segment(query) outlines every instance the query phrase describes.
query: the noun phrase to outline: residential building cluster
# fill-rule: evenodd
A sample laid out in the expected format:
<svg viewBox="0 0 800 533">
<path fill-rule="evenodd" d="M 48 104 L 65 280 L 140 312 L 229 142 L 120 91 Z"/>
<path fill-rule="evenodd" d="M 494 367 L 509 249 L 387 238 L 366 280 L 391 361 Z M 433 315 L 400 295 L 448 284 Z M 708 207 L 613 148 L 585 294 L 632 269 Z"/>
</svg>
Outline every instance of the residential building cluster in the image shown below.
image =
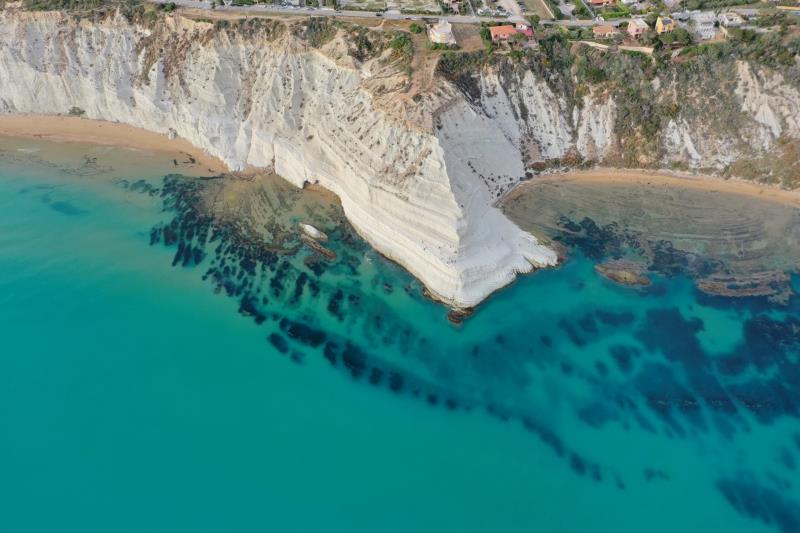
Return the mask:
<svg viewBox="0 0 800 533">
<path fill-rule="evenodd" d="M 696 36 L 698 40 L 710 40 L 715 38 L 720 30 L 726 34 L 728 28 L 738 28 L 744 25 L 745 21 L 741 15 L 733 11 L 728 11 L 718 14 L 708 11 L 693 11 L 672 14 L 673 16 L 660 16 L 656 19 L 654 27 L 655 32 L 660 35 L 672 32 L 681 26 Z M 647 22 L 641 17 L 633 17 L 627 22 L 627 26 L 623 30 L 610 23 L 604 21 L 592 27 L 594 36 L 598 39 L 607 39 L 624 33 L 626 37 L 633 39 L 640 39 L 651 29 Z M 592 5 L 598 7 L 608 5 L 608 0 L 589 0 Z"/>
</svg>

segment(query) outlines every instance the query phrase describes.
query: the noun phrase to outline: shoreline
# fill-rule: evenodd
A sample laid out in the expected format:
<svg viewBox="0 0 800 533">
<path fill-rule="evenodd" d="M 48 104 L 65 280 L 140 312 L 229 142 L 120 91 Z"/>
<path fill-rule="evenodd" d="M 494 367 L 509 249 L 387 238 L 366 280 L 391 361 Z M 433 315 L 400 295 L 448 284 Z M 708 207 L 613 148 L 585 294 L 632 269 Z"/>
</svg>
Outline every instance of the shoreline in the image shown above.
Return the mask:
<svg viewBox="0 0 800 533">
<path fill-rule="evenodd" d="M 758 183 L 736 178 L 725 178 L 665 170 L 631 169 L 619 169 L 607 167 L 597 167 L 589 170 L 571 170 L 538 175 L 531 179 L 519 183 L 505 194 L 499 201 L 500 205 L 523 193 L 530 187 L 543 183 L 567 182 L 574 181 L 590 183 L 662 186 L 680 186 L 699 190 L 751 197 L 800 208 L 800 190 L 783 189 L 776 185 Z"/>
<path fill-rule="evenodd" d="M 195 159 L 198 165 L 215 174 L 232 174 L 224 163 L 181 138 L 170 139 L 165 135 L 151 132 L 127 124 L 62 115 L 28 114 L 0 115 L 0 136 L 34 139 L 60 143 L 81 143 L 124 148 L 170 154 L 180 153 L 188 155 Z M 527 192 L 530 187 L 545 183 L 578 182 L 613 185 L 618 184 L 657 187 L 683 187 L 725 194 L 735 194 L 800 208 L 800 191 L 785 190 L 773 185 L 761 184 L 734 178 L 729 179 L 663 170 L 623 169 L 598 167 L 588 170 L 573 170 L 537 175 L 532 179 L 519 182 L 494 203 L 498 207 Z M 514 284 L 516 278 L 541 270 L 535 265 L 531 265 L 531 269 L 517 274 L 511 281 L 496 289 L 475 305 L 458 305 L 446 298 L 440 296 L 423 282 L 420 277 L 396 260 L 379 251 L 378 253 L 407 271 L 422 284 L 426 296 L 452 310 L 469 314 L 478 308 L 496 293 Z M 353 226 L 362 238 L 370 242 L 358 229 Z M 324 187 L 312 185 L 335 195 Z M 560 261 L 554 268 L 562 266 Z"/>
<path fill-rule="evenodd" d="M 165 153 L 183 153 L 195 159 L 198 165 L 215 174 L 231 173 L 228 167 L 219 159 L 210 155 L 181 138 L 170 139 L 165 135 L 152 132 L 126 124 L 64 115 L 27 114 L 0 115 L 0 136 L 35 139 L 63 143 L 83 143 Z"/>
</svg>

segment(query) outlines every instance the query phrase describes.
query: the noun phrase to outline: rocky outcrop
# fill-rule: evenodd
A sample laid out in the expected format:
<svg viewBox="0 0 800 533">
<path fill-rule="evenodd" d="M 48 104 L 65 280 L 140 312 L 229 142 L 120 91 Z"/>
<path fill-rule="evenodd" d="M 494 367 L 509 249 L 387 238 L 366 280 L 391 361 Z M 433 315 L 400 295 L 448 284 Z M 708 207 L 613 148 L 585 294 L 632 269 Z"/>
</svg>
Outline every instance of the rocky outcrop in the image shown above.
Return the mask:
<svg viewBox="0 0 800 533">
<path fill-rule="evenodd" d="M 794 143 L 800 141 L 800 89 L 785 81 L 781 74 L 774 70 L 757 68 L 743 61 L 736 61 L 723 76 L 715 78 L 716 73 L 710 72 L 695 76 L 691 84 L 685 80 L 667 79 L 661 86 L 661 94 L 675 102 L 676 116 L 670 118 L 661 133 L 662 152 L 656 162 L 656 166 L 667 167 L 675 163 L 690 169 L 738 175 L 731 167 L 734 163 L 772 156 L 779 149 L 782 139 Z M 766 166 L 761 165 L 763 172 L 740 177 L 774 180 Z"/>
<path fill-rule="evenodd" d="M 652 73 L 650 58 L 637 65 L 634 60 L 612 52 L 580 49 L 572 52 L 594 54 L 596 80 L 586 80 L 575 67 L 542 67 L 541 63 L 554 60 L 543 55 L 534 56 L 528 65 L 503 63 L 482 69 L 481 74 L 444 71 L 466 96 L 464 100 L 507 139 L 509 145 L 515 148 L 527 170 L 544 161 L 569 166 L 577 162 L 599 163 L 608 166 L 685 169 L 736 177 L 742 161 L 750 161 L 763 172 L 750 172 L 742 177 L 776 181 L 787 176 L 773 167 L 762 164 L 762 158 L 774 156 L 800 140 L 800 88 L 775 69 L 761 67 L 742 61 L 699 58 L 690 64 L 677 62 Z M 587 59 L 579 55 L 572 63 Z"/>
</svg>

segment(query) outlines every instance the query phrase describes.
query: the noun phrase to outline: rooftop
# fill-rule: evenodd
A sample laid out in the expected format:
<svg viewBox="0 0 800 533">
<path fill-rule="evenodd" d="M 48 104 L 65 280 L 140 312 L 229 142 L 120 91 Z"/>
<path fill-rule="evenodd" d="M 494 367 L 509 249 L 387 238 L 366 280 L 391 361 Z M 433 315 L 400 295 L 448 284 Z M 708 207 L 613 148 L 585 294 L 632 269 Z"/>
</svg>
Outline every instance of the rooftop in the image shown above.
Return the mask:
<svg viewBox="0 0 800 533">
<path fill-rule="evenodd" d="M 491 36 L 493 40 L 497 38 L 503 38 L 507 39 L 517 34 L 517 31 L 515 27 L 511 25 L 505 25 L 501 26 L 496 26 L 490 27 Z"/>
</svg>

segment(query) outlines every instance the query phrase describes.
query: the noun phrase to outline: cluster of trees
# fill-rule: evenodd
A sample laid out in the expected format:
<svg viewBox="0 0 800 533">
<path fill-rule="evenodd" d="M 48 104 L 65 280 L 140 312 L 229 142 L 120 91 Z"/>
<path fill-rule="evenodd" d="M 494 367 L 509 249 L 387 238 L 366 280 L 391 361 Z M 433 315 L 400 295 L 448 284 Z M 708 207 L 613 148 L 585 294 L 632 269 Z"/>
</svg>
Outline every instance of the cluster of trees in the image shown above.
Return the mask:
<svg viewBox="0 0 800 533">
<path fill-rule="evenodd" d="M 131 13 L 136 7 L 140 12 L 143 5 L 142 0 L 23 0 L 23 8 L 30 10 L 92 10 L 102 8 L 119 8 L 125 13 Z M 173 2 L 169 2 L 162 4 L 155 4 L 155 11 L 171 12 L 177 10 L 177 5 Z"/>
<path fill-rule="evenodd" d="M 687 57 L 696 56 L 707 56 L 714 60 L 739 59 L 747 60 L 773 68 L 781 68 L 785 77 L 800 83 L 800 41 L 800 37 L 793 37 L 785 30 L 762 33 L 757 33 L 753 30 L 731 28 L 729 32 L 729 38 L 726 42 L 701 44 L 684 48 L 682 55 Z"/>
<path fill-rule="evenodd" d="M 685 5 L 687 10 L 710 10 L 724 7 L 745 5 L 754 4 L 753 0 L 687 0 Z"/>
<path fill-rule="evenodd" d="M 311 46 L 317 48 L 323 45 L 332 39 L 336 33 L 336 29 L 327 17 L 309 17 L 304 26 L 300 26 L 301 30 L 299 36 L 308 41 Z"/>
<path fill-rule="evenodd" d="M 592 14 L 586 6 L 581 0 L 575 0 L 575 8 L 573 12 L 577 19 L 588 20 L 592 19 Z"/>
<path fill-rule="evenodd" d="M 687 46 L 693 43 L 693 36 L 685 29 L 680 27 L 670 32 L 664 33 L 659 35 L 653 29 L 645 35 L 643 40 L 645 44 L 649 44 L 658 49 L 662 47 L 669 47 L 673 45 Z"/>
<path fill-rule="evenodd" d="M 560 11 L 559 4 L 558 0 L 546 0 L 549 7 L 555 18 L 555 19 L 560 20 L 564 19 L 567 17 Z"/>
<path fill-rule="evenodd" d="M 759 27 L 769 27 L 780 26 L 783 31 L 790 26 L 796 25 L 800 25 L 800 17 L 782 12 L 776 12 L 772 13 L 764 13 L 754 20 L 751 20 L 751 23 Z"/>
<path fill-rule="evenodd" d="M 76 9 L 93 9 L 120 2 L 112 2 L 108 0 L 23 0 L 23 7 L 30 10 L 53 10 Z"/>
<path fill-rule="evenodd" d="M 413 56 L 414 48 L 411 37 L 406 32 L 398 32 L 389 43 L 389 47 L 403 55 L 409 57 Z"/>
</svg>

